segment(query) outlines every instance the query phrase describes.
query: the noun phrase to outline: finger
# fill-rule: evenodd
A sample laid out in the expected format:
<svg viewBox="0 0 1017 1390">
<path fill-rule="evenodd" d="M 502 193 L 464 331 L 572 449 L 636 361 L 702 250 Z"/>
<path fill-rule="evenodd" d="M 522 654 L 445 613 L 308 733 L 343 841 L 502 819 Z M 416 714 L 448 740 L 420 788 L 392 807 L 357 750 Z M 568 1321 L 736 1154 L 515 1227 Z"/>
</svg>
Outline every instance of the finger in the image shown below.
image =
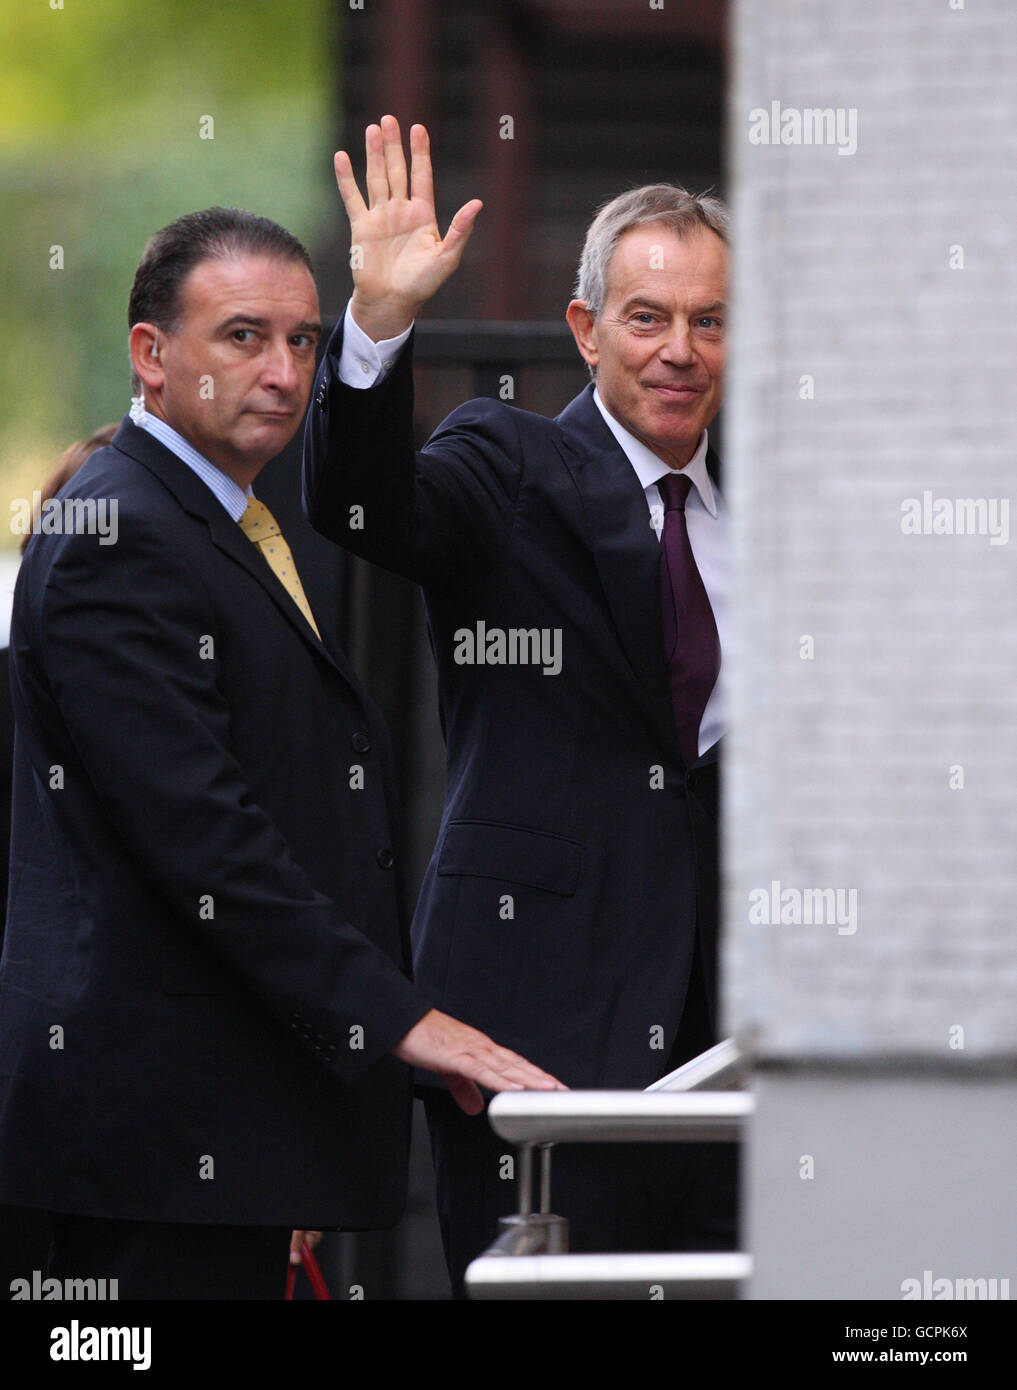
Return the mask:
<svg viewBox="0 0 1017 1390">
<path fill-rule="evenodd" d="M 472 1078 L 491 1089 L 510 1089 L 563 1090 L 568 1089 L 558 1079 L 515 1054 L 499 1047 L 494 1054 L 476 1056 L 476 1067 L 482 1071 L 482 1076 L 472 1069 L 467 1072 Z"/>
<path fill-rule="evenodd" d="M 445 1078 L 451 1095 L 459 1107 L 467 1114 L 474 1115 L 481 1113 L 484 1107 L 484 1102 L 482 1094 L 478 1087 L 471 1081 L 461 1076 L 453 1074 L 447 1074 Z"/>
<path fill-rule="evenodd" d="M 404 199 L 407 193 L 407 175 L 406 162 L 401 141 L 401 135 L 397 119 L 393 116 L 382 116 L 381 126 L 383 141 L 383 150 L 390 197 Z"/>
<path fill-rule="evenodd" d="M 370 124 L 365 131 L 366 165 L 366 183 L 369 205 L 372 208 L 388 199 L 389 195 L 388 177 L 386 172 L 381 127 L 376 124 Z"/>
<path fill-rule="evenodd" d="M 556 1084 L 550 1077 L 545 1085 L 540 1084 L 539 1078 L 542 1074 L 526 1067 L 492 1060 L 476 1055 L 467 1055 L 456 1059 L 454 1070 L 456 1075 L 492 1091 L 535 1089 L 553 1089 Z"/>
<path fill-rule="evenodd" d="M 552 1078 L 544 1079 L 540 1077 L 536 1078 L 522 1070 L 506 1070 L 498 1068 L 486 1067 L 470 1073 L 472 1079 L 489 1090 L 498 1092 L 528 1090 L 549 1091 L 564 1089 L 560 1084 Z"/>
<path fill-rule="evenodd" d="M 526 1079 L 528 1083 L 543 1083 L 558 1086 L 562 1084 L 553 1076 L 513 1051 L 489 1041 L 486 1049 L 480 1049 L 474 1054 L 478 1061 L 497 1071 L 511 1076 L 516 1079 Z"/>
<path fill-rule="evenodd" d="M 453 265 L 457 265 L 459 260 L 472 233 L 477 217 L 483 206 L 479 199 L 472 199 L 454 215 L 441 247 L 442 253 L 452 259 Z"/>
<path fill-rule="evenodd" d="M 348 217 L 351 223 L 366 212 L 367 208 L 354 176 L 350 156 L 344 151 L 338 151 L 334 158 L 334 167 L 338 187 Z"/>
<path fill-rule="evenodd" d="M 293 1230 L 291 1237 L 289 1259 L 291 1264 L 299 1265 L 301 1262 L 301 1250 L 304 1239 L 306 1233 L 302 1230 Z"/>
<path fill-rule="evenodd" d="M 319 1230 L 304 1232 L 305 1240 L 305 1247 L 312 1250 L 317 1246 L 321 1239 L 323 1232 Z"/>
<path fill-rule="evenodd" d="M 424 125 L 416 124 L 411 127 L 410 134 L 411 162 L 410 185 L 410 198 L 424 200 L 433 210 L 434 204 L 433 175 L 430 156 L 429 137 Z"/>
</svg>

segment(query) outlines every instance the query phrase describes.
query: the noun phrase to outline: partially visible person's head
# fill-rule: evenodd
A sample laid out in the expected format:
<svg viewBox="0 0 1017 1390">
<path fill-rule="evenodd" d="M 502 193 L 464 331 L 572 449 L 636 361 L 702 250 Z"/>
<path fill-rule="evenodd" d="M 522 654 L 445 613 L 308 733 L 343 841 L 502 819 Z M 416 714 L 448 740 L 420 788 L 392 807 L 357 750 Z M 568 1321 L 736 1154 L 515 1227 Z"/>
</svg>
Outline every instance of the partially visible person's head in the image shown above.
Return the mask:
<svg viewBox="0 0 1017 1390">
<path fill-rule="evenodd" d="M 130 346 L 136 395 L 143 384 L 146 410 L 167 422 L 215 464 L 244 481 L 287 444 L 301 422 L 313 379 L 320 315 L 308 252 L 295 237 L 276 223 L 240 210 L 214 208 L 182 217 L 151 237 L 136 274 L 129 302 Z"/>
<path fill-rule="evenodd" d="M 676 185 L 658 183 L 624 193 L 601 208 L 587 232 L 568 321 L 608 412 L 674 468 L 688 463 L 705 428 L 715 416 L 722 401 L 726 319 L 728 215 L 723 204 L 713 197 L 693 195 Z"/>
<path fill-rule="evenodd" d="M 53 498 L 76 473 L 91 454 L 110 443 L 120 425 L 115 421 L 102 427 L 89 436 L 73 443 L 62 453 L 57 463 L 40 488 L 40 505 L 44 505 L 49 499 Z M 23 555 L 33 533 L 28 532 L 22 538 L 18 548 Z"/>
</svg>

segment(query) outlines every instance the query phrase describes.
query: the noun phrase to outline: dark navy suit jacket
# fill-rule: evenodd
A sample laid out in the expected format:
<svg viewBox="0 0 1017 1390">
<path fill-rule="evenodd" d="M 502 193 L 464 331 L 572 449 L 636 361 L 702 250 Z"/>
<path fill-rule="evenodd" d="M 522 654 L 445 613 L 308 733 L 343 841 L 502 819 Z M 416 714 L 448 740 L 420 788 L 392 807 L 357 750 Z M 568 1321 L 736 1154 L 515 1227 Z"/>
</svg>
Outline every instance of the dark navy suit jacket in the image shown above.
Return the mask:
<svg viewBox="0 0 1017 1390">
<path fill-rule="evenodd" d="M 644 1086 L 662 1073 L 682 1015 L 697 929 L 709 997 L 715 993 L 717 897 L 717 748 L 686 769 L 676 736 L 663 653 L 659 590 L 660 553 L 639 479 L 600 416 L 589 387 L 554 421 L 488 399 L 471 401 L 448 417 L 418 456 L 412 441 L 412 353 L 408 344 L 390 374 L 370 390 L 350 389 L 339 380 L 341 324 L 321 364 L 306 425 L 304 495 L 311 523 L 339 544 L 423 585 L 438 671 L 441 714 L 447 749 L 447 794 L 437 843 L 424 881 L 412 928 L 416 979 L 443 1006 L 574 1086 Z M 560 630 L 562 670 L 545 675 L 541 664 L 468 664 L 462 661 L 481 622 L 490 630 Z"/>
<path fill-rule="evenodd" d="M 205 1223 L 369 1227 L 397 1220 L 404 1197 L 410 1071 L 386 1053 L 428 1008 L 407 979 L 390 828 L 391 779 L 387 736 L 381 718 L 326 629 L 320 643 L 264 560 L 198 476 L 129 419 L 64 489 L 69 496 L 118 500 L 118 538 L 104 547 L 95 535 L 37 535 L 29 545 L 16 588 L 11 645 L 16 740 L 9 914 L 0 985 L 0 1202 L 117 1218 Z"/>
</svg>

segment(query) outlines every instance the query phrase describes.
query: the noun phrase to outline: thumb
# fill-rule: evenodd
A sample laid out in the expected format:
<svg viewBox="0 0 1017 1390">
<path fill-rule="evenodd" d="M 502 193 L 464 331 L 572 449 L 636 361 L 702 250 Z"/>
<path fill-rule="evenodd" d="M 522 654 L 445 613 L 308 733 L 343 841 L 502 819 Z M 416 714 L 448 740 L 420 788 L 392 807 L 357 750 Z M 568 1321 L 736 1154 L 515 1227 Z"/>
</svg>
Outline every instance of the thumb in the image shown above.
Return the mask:
<svg viewBox="0 0 1017 1390">
<path fill-rule="evenodd" d="M 484 206 L 479 199 L 472 199 L 460 209 L 453 217 L 441 247 L 442 253 L 453 258 L 453 265 L 457 265 L 459 260 L 472 233 L 477 217 Z"/>
</svg>

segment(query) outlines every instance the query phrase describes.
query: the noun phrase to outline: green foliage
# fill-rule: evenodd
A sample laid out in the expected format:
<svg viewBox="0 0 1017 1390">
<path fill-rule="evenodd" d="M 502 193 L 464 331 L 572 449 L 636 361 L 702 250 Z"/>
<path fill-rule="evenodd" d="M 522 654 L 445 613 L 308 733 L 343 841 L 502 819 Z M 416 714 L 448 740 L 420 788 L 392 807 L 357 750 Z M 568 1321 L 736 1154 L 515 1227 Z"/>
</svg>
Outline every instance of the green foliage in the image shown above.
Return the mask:
<svg viewBox="0 0 1017 1390">
<path fill-rule="evenodd" d="M 4 494 L 33 483 L 25 474 L 47 467 L 69 441 L 124 413 L 129 402 L 125 302 L 146 236 L 183 212 L 215 203 L 246 207 L 282 222 L 311 246 L 330 231 L 335 212 L 330 166 L 335 56 L 330 27 L 336 6 L 319 0 L 63 0 L 64 9 L 50 9 L 50 0 L 15 0 L 0 19 L 0 74 L 5 98 L 0 123 L 0 194 L 3 200 L 4 245 L 0 343 L 0 465 Z M 64 269 L 50 269 L 53 246 L 63 247 Z"/>
</svg>

